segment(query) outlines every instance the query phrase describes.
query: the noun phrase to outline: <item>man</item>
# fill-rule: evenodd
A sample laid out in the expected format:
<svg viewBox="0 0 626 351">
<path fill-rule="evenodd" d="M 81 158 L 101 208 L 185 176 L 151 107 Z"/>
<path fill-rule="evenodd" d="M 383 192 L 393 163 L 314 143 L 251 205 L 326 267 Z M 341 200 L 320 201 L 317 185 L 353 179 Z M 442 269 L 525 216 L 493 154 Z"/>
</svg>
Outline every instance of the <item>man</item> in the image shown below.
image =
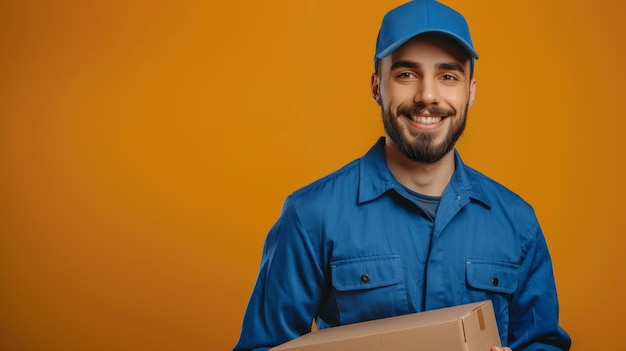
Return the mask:
<svg viewBox="0 0 626 351">
<path fill-rule="evenodd" d="M 551 262 L 545 240 L 532 208 L 515 194 L 464 164 L 454 146 L 464 129 L 468 110 L 474 102 L 476 84 L 473 74 L 476 55 L 465 19 L 459 13 L 433 0 L 414 0 L 391 11 L 384 17 L 377 41 L 374 73 L 371 78 L 371 91 L 374 100 L 381 106 L 385 137 L 380 139 L 365 156 L 290 195 L 286 200 L 280 217 L 266 238 L 259 275 L 243 323 L 240 339 L 234 350 L 266 350 L 310 331 L 313 319 L 319 329 L 340 325 L 486 300 L 493 301 L 502 344 L 505 350 L 569 350 L 571 340 L 558 324 L 558 304 Z"/>
</svg>

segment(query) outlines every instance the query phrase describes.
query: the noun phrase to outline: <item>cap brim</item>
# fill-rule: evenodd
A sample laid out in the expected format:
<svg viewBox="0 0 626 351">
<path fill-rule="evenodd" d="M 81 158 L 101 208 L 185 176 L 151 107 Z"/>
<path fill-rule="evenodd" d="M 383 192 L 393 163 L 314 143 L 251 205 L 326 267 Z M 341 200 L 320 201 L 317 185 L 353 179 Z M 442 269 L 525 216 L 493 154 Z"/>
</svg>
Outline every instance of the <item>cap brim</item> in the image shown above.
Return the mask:
<svg viewBox="0 0 626 351">
<path fill-rule="evenodd" d="M 451 38 L 455 40 L 460 46 L 464 48 L 471 58 L 478 59 L 478 55 L 474 49 L 470 46 L 461 38 L 455 34 L 448 31 L 442 30 L 438 30 L 428 29 L 430 30 L 422 31 L 418 32 L 405 37 L 391 44 L 384 50 L 377 55 L 377 59 L 381 59 L 387 56 L 393 52 L 405 43 L 411 39 L 419 35 L 427 33 L 440 33 L 446 35 Z"/>
</svg>

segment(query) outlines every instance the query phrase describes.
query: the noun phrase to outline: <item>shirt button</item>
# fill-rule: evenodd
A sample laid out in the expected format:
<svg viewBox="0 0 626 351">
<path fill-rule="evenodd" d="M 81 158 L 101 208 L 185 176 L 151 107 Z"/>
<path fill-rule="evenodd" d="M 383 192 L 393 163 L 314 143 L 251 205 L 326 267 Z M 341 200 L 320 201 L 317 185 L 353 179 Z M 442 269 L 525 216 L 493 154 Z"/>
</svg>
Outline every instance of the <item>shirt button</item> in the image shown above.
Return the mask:
<svg viewBox="0 0 626 351">
<path fill-rule="evenodd" d="M 498 286 L 499 285 L 499 281 L 497 277 L 493 277 L 495 278 L 492 278 L 492 283 L 494 286 Z"/>
<path fill-rule="evenodd" d="M 362 277 L 360 278 L 363 283 L 365 283 L 369 282 L 370 279 L 368 274 L 364 274 L 360 276 Z"/>
</svg>

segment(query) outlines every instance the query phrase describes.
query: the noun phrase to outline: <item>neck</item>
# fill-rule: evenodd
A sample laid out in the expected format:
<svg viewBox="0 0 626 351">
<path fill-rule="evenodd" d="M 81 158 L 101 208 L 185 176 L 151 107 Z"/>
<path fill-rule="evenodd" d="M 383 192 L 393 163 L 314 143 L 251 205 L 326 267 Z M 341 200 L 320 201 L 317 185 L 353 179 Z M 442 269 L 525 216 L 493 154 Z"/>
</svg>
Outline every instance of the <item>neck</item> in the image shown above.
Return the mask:
<svg viewBox="0 0 626 351">
<path fill-rule="evenodd" d="M 385 159 L 388 167 L 395 178 L 404 186 L 415 192 L 431 196 L 441 196 L 449 182 L 455 169 L 454 151 L 452 150 L 440 160 L 434 163 L 430 164 L 419 163 L 408 158 L 391 143 L 388 141 L 385 146 Z"/>
</svg>

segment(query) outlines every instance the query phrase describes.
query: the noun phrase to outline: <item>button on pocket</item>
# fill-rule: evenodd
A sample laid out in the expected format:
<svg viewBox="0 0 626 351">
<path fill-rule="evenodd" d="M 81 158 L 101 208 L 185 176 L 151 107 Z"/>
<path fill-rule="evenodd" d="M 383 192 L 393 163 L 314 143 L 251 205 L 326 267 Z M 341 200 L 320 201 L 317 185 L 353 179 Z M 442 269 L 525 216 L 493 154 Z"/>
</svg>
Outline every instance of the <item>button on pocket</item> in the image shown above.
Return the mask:
<svg viewBox="0 0 626 351">
<path fill-rule="evenodd" d="M 393 255 L 362 257 L 345 259 L 331 262 L 331 278 L 333 289 L 330 299 L 335 299 L 334 303 L 337 309 L 338 321 L 344 324 L 405 314 L 410 312 L 404 274 L 404 270 L 400 256 Z"/>
<path fill-rule="evenodd" d="M 403 274 L 401 262 L 399 256 L 377 256 L 373 257 L 357 258 L 331 262 L 332 281 L 335 288 L 340 291 L 344 291 L 374 288 L 396 284 L 401 282 L 403 278 Z"/>
<path fill-rule="evenodd" d="M 466 277 L 468 285 L 473 288 L 495 292 L 510 294 L 516 290 L 518 285 L 518 265 L 504 262 L 471 259 L 466 261 Z"/>
</svg>

